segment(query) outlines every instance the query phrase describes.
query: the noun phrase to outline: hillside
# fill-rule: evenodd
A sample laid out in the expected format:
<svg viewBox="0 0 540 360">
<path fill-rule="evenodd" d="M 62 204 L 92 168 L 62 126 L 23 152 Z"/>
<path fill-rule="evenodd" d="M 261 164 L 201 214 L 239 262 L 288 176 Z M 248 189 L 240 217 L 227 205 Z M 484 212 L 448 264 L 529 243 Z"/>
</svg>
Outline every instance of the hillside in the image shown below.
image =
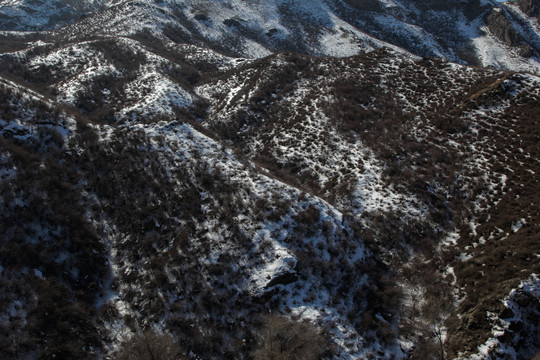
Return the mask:
<svg viewBox="0 0 540 360">
<path fill-rule="evenodd" d="M 263 359 L 277 340 L 286 351 L 298 336 L 315 359 L 531 359 L 540 349 L 540 274 L 539 147 L 540 79 L 538 75 L 538 4 L 533 0 L 498 5 L 486 2 L 256 1 L 161 1 L 0 2 L 0 11 L 12 20 L 17 10 L 17 26 L 1 21 L 0 63 L 0 357 L 11 359 L 118 359 L 127 341 L 150 330 L 167 334 L 180 346 L 180 359 Z M 28 15 L 45 7 L 63 8 L 67 15 L 62 20 Z M 450 16 L 462 25 L 452 34 L 431 21 L 436 17 L 446 24 Z"/>
<path fill-rule="evenodd" d="M 294 0 L 247 1 L 233 0 L 222 1 L 130 0 L 83 0 L 73 1 L 29 0 L 16 1 L 6 0 L 0 2 L 0 30 L 58 30 L 62 38 L 77 39 L 98 35 L 127 36 L 145 32 L 177 42 L 184 42 L 213 49 L 230 55 L 248 57 L 264 57 L 275 51 L 290 51 L 322 56 L 351 56 L 383 47 L 403 49 L 422 57 L 437 56 L 456 62 L 519 71 L 539 72 L 540 35 L 537 11 L 539 7 L 538 0 L 524 0 L 499 3 L 490 0 L 446 1 L 402 0 L 320 0 L 312 1 Z"/>
</svg>

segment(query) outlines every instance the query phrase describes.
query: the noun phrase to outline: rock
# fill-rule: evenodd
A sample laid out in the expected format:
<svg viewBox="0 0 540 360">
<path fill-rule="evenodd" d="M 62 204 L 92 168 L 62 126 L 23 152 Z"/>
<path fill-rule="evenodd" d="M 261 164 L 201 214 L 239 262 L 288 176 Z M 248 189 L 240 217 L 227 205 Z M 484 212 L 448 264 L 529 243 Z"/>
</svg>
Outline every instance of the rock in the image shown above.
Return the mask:
<svg viewBox="0 0 540 360">
<path fill-rule="evenodd" d="M 288 272 L 278 276 L 273 279 L 266 285 L 266 289 L 268 289 L 276 285 L 287 285 L 294 282 L 298 279 L 298 277 L 297 273 L 293 271 L 294 272 Z"/>
<path fill-rule="evenodd" d="M 504 319 L 509 319 L 514 317 L 515 315 L 513 311 L 509 308 L 505 308 L 499 315 L 499 318 Z"/>
<path fill-rule="evenodd" d="M 531 17 L 535 17 L 539 19 L 540 21 L 540 0 L 519 0 L 517 3 L 520 9 L 527 15 Z"/>
<path fill-rule="evenodd" d="M 516 46 L 521 43 L 521 39 L 504 14 L 500 9 L 494 8 L 488 15 L 486 18 L 486 21 L 490 30 L 497 38 L 505 43 L 510 46 Z"/>
</svg>

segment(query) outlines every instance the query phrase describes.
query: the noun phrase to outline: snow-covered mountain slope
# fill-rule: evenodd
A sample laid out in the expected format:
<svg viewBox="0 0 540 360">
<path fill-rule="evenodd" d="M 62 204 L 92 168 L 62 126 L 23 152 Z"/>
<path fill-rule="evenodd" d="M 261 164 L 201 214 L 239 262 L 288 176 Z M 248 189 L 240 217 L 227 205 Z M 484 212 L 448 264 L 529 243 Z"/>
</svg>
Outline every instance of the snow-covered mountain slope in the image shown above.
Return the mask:
<svg viewBox="0 0 540 360">
<path fill-rule="evenodd" d="M 179 45 L 159 55 L 149 50 L 138 41 L 127 38 L 105 38 L 57 46 L 52 43 L 40 42 L 24 50 L 8 53 L 3 56 L 8 73 L 25 73 L 26 80 L 38 83 L 54 96 L 55 100 L 66 105 L 74 106 L 87 115 L 102 121 L 127 121 L 137 116 L 144 116 L 150 119 L 165 115 L 174 115 L 177 110 L 191 106 L 195 96 L 188 90 L 201 75 L 188 61 L 198 62 L 197 50 L 192 47 L 188 47 L 192 60 L 183 60 L 179 58 L 172 61 L 166 57 L 183 56 L 188 52 Z M 232 60 L 224 56 L 212 55 L 213 51 L 204 51 L 204 59 L 208 55 L 208 67 L 229 67 Z"/>
<path fill-rule="evenodd" d="M 186 123 L 175 121 L 119 127 L 72 124 L 62 138 L 49 122 L 49 102 L 32 96 L 13 82 L 4 81 L 2 123 L 3 148 L 2 159 L 2 225 L 5 230 L 2 240 L 2 286 L 16 290 L 15 294 L 4 292 L 2 330 L 10 334 L 1 338 L 3 356 L 28 356 L 36 350 L 39 356 L 101 356 L 125 329 L 159 322 L 177 333 L 191 350 L 202 356 L 220 356 L 224 353 L 238 353 L 244 337 L 249 337 L 258 314 L 272 308 L 287 308 L 289 313 L 313 321 L 327 329 L 329 345 L 334 342 L 336 357 L 349 358 L 377 351 L 378 342 L 364 339 L 346 317 L 367 304 L 356 295 L 380 276 L 369 252 L 339 211 L 326 202 L 276 179 Z M 65 331 L 79 331 L 78 341 L 72 343 L 56 335 Z M 401 356 L 401 351 L 394 346 L 385 350 L 385 357 Z M 32 255 L 9 261 L 10 252 Z M 86 313 L 86 324 L 70 326 Z M 38 338 L 25 339 L 25 333 L 40 332 Z M 56 135 L 55 147 L 48 147 L 50 134 Z M 55 288 L 54 296 L 40 288 Z M 55 193 L 41 198 L 48 188 Z M 62 303 L 62 297 L 70 299 L 67 305 Z M 22 281 L 32 286 L 25 290 Z M 88 250 L 92 257 L 81 255 Z"/>
<path fill-rule="evenodd" d="M 422 58 L 410 53 L 489 64 L 535 72 L 535 57 L 523 58 L 526 43 L 534 54 L 535 0 L 497 6 L 485 3 L 401 2 L 351 1 L 165 1 L 111 1 L 82 20 L 47 33 L 0 33 L 0 358 L 113 358 L 128 336 L 152 328 L 172 335 L 186 358 L 217 359 L 258 357 L 269 332 L 264 315 L 285 316 L 323 335 L 317 347 L 325 359 L 478 359 L 532 356 L 538 349 L 537 295 L 540 251 L 538 118 L 540 99 L 540 78 L 530 73 L 461 65 L 435 58 Z M 447 29 L 456 21 L 465 27 L 452 33 Z M 465 41 L 471 46 L 464 52 L 456 51 Z"/>
<path fill-rule="evenodd" d="M 24 31 L 51 30 L 75 22 L 85 15 L 99 10 L 104 7 L 106 0 L 2 0 L 0 3 L 0 27 L 2 30 L 15 31 Z"/>
<path fill-rule="evenodd" d="M 387 255 L 395 261 L 395 253 L 403 253 L 419 245 L 425 249 L 427 237 L 446 259 L 456 257 L 445 265 L 450 266 L 461 302 L 455 302 L 458 309 L 467 313 L 447 337 L 449 349 L 466 350 L 474 352 L 476 343 L 465 336 L 469 327 L 489 329 L 491 325 L 485 314 L 499 312 L 500 304 L 491 297 L 497 292 L 502 297 L 511 289 L 504 286 L 480 290 L 500 277 L 510 279 L 518 267 L 528 273 L 538 271 L 528 267 L 538 230 L 515 237 L 515 231 L 523 223 L 538 223 L 529 203 L 539 185 L 532 167 L 537 167 L 537 120 L 536 115 L 540 84 L 538 77 L 511 74 L 432 61 L 414 60 L 384 50 L 339 61 L 279 56 L 242 66 L 225 78 L 211 81 L 198 88 L 198 94 L 210 99 L 209 115 L 205 125 L 238 146 L 250 158 L 297 180 L 297 185 L 328 200 L 343 211 L 352 211 L 359 219 L 362 233 L 377 238 L 387 231 L 376 221 L 378 215 L 391 220 L 395 235 L 409 244 L 404 248 L 394 249 Z M 505 259 L 517 268 L 482 273 L 483 279 L 470 280 L 471 272 L 481 258 L 493 264 L 492 254 L 500 253 L 498 241 L 505 241 Z M 525 211 L 509 211 L 522 201 Z M 391 238 L 383 241 L 386 250 L 392 249 Z M 404 280 L 410 286 L 418 285 L 421 280 Z M 292 85 L 286 85 L 285 78 L 294 80 Z M 445 249 L 448 236 L 452 245 Z M 516 251 L 523 244 L 525 252 Z"/>
<path fill-rule="evenodd" d="M 246 2 L 238 0 L 216 1 L 132 0 L 128 1 L 90 2 L 3 2 L 0 8 L 4 20 L 0 24 L 3 30 L 50 29 L 72 22 L 83 13 L 89 16 L 60 31 L 59 37 L 70 39 L 99 35 L 126 36 L 147 32 L 179 42 L 185 42 L 214 49 L 228 54 L 253 58 L 260 58 L 277 51 L 292 51 L 324 56 L 348 56 L 366 52 L 383 46 L 406 50 L 421 57 L 432 56 L 442 57 L 458 63 L 467 63 L 519 71 L 539 72 L 540 37 L 537 18 L 521 11 L 518 5 L 475 0 L 462 2 L 454 1 L 441 3 L 416 0 L 387 1 L 301 0 L 290 1 L 280 0 Z M 535 7 L 533 0 L 528 9 Z M 41 6 L 37 10 L 30 6 Z"/>
<path fill-rule="evenodd" d="M 500 337 L 505 297 L 538 269 L 538 215 L 535 210 L 538 194 L 538 112 L 540 80 L 534 76 L 418 58 L 401 51 L 384 49 L 347 58 L 312 57 L 288 53 L 257 59 L 234 58 L 204 47 L 145 34 L 128 37 L 99 36 L 77 39 L 74 32 L 70 42 L 55 42 L 55 34 L 41 35 L 41 40 L 14 37 L 0 57 L 2 82 L 1 145 L 2 226 L 4 230 L 0 262 L 3 287 L 16 290 L 4 293 L 2 325 L 2 356 L 27 355 L 97 358 L 113 353 L 123 335 L 152 325 L 168 332 L 184 344 L 186 352 L 202 358 L 244 358 L 256 348 L 262 314 L 270 311 L 311 322 L 325 333 L 327 358 L 439 358 L 441 340 L 446 358 L 463 358 L 484 352 L 487 346 L 509 349 L 521 333 Z M 65 343 L 65 333 L 78 332 L 77 341 Z M 84 21 L 60 31 L 82 30 Z M 538 330 L 532 322 L 523 336 Z M 15 261 L 9 254 L 26 254 Z"/>
</svg>

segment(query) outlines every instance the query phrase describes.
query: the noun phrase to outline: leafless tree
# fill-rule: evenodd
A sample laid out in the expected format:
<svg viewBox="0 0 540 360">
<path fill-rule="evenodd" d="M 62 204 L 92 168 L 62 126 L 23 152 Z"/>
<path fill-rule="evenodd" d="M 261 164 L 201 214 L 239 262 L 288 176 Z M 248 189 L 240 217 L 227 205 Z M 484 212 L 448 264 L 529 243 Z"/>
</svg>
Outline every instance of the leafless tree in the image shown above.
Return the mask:
<svg viewBox="0 0 540 360">
<path fill-rule="evenodd" d="M 177 360 L 184 359 L 180 346 L 175 341 L 171 335 L 157 332 L 152 330 L 148 330 L 135 335 L 129 339 L 125 340 L 121 345 L 118 353 L 115 358 L 115 360 Z"/>
<path fill-rule="evenodd" d="M 324 344 L 324 338 L 318 329 L 312 324 L 308 322 L 296 322 L 286 317 L 274 315 L 265 316 L 263 328 L 259 337 L 259 346 L 252 354 L 255 360 L 316 360 L 320 358 L 323 352 Z"/>
</svg>

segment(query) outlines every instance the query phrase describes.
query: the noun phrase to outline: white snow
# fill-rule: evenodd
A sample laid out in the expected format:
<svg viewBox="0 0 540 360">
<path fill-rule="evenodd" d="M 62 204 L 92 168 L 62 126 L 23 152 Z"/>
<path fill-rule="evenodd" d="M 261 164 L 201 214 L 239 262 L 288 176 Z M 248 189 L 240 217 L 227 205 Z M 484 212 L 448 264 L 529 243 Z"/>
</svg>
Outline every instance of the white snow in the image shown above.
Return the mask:
<svg viewBox="0 0 540 360">
<path fill-rule="evenodd" d="M 469 360 L 480 360 L 491 359 L 491 355 L 492 351 L 498 349 L 499 353 L 503 353 L 504 358 L 511 359 L 520 359 L 523 355 L 517 355 L 514 347 L 508 347 L 501 343 L 497 336 L 502 334 L 510 326 L 510 322 L 515 319 L 526 320 L 523 305 L 518 302 L 520 298 L 519 293 L 524 293 L 529 294 L 538 301 L 540 301 L 540 279 L 536 274 L 532 274 L 527 280 L 522 281 L 516 289 L 513 289 L 504 301 L 506 307 L 512 310 L 515 318 L 506 320 L 497 318 L 496 314 L 491 314 L 491 318 L 494 323 L 491 337 L 483 344 L 478 347 L 475 353 L 465 356 L 461 354 L 460 359 Z M 532 326 L 538 326 L 537 324 Z"/>
<path fill-rule="evenodd" d="M 267 286 L 271 281 L 280 276 L 289 273 L 293 273 L 297 263 L 297 259 L 284 247 L 278 243 L 272 240 L 269 234 L 264 234 L 265 238 L 258 240 L 259 242 L 265 240 L 271 242 L 272 249 L 270 253 L 270 257 L 260 268 L 254 268 L 251 275 L 253 284 L 252 292 L 255 294 L 260 294 Z"/>
<path fill-rule="evenodd" d="M 43 275 L 41 271 L 37 269 L 34 269 L 33 271 L 35 276 L 41 279 L 43 279 Z"/>
<path fill-rule="evenodd" d="M 511 229 L 512 232 L 515 233 L 522 228 L 522 226 L 526 224 L 526 220 L 523 218 L 512 224 Z"/>
<path fill-rule="evenodd" d="M 540 62 L 534 58 L 524 58 L 516 53 L 516 49 L 510 47 L 503 43 L 490 33 L 489 29 L 480 22 L 480 19 L 469 23 L 459 21 L 458 25 L 461 32 L 471 39 L 477 55 L 483 66 L 492 66 L 496 68 L 536 73 L 540 73 Z"/>
<path fill-rule="evenodd" d="M 439 249 L 451 248 L 457 245 L 457 241 L 460 239 L 460 235 L 458 231 L 454 231 L 446 234 L 445 238 L 441 241 L 439 245 Z"/>
<path fill-rule="evenodd" d="M 174 115 L 174 107 L 187 107 L 192 103 L 193 99 L 192 95 L 186 90 L 176 83 L 157 72 L 143 69 L 140 77 L 127 85 L 125 91 L 129 98 L 132 99 L 132 104 L 125 107 L 116 115 L 121 118 L 133 116 L 135 113 L 140 117 L 154 116 L 163 114 Z"/>
</svg>

